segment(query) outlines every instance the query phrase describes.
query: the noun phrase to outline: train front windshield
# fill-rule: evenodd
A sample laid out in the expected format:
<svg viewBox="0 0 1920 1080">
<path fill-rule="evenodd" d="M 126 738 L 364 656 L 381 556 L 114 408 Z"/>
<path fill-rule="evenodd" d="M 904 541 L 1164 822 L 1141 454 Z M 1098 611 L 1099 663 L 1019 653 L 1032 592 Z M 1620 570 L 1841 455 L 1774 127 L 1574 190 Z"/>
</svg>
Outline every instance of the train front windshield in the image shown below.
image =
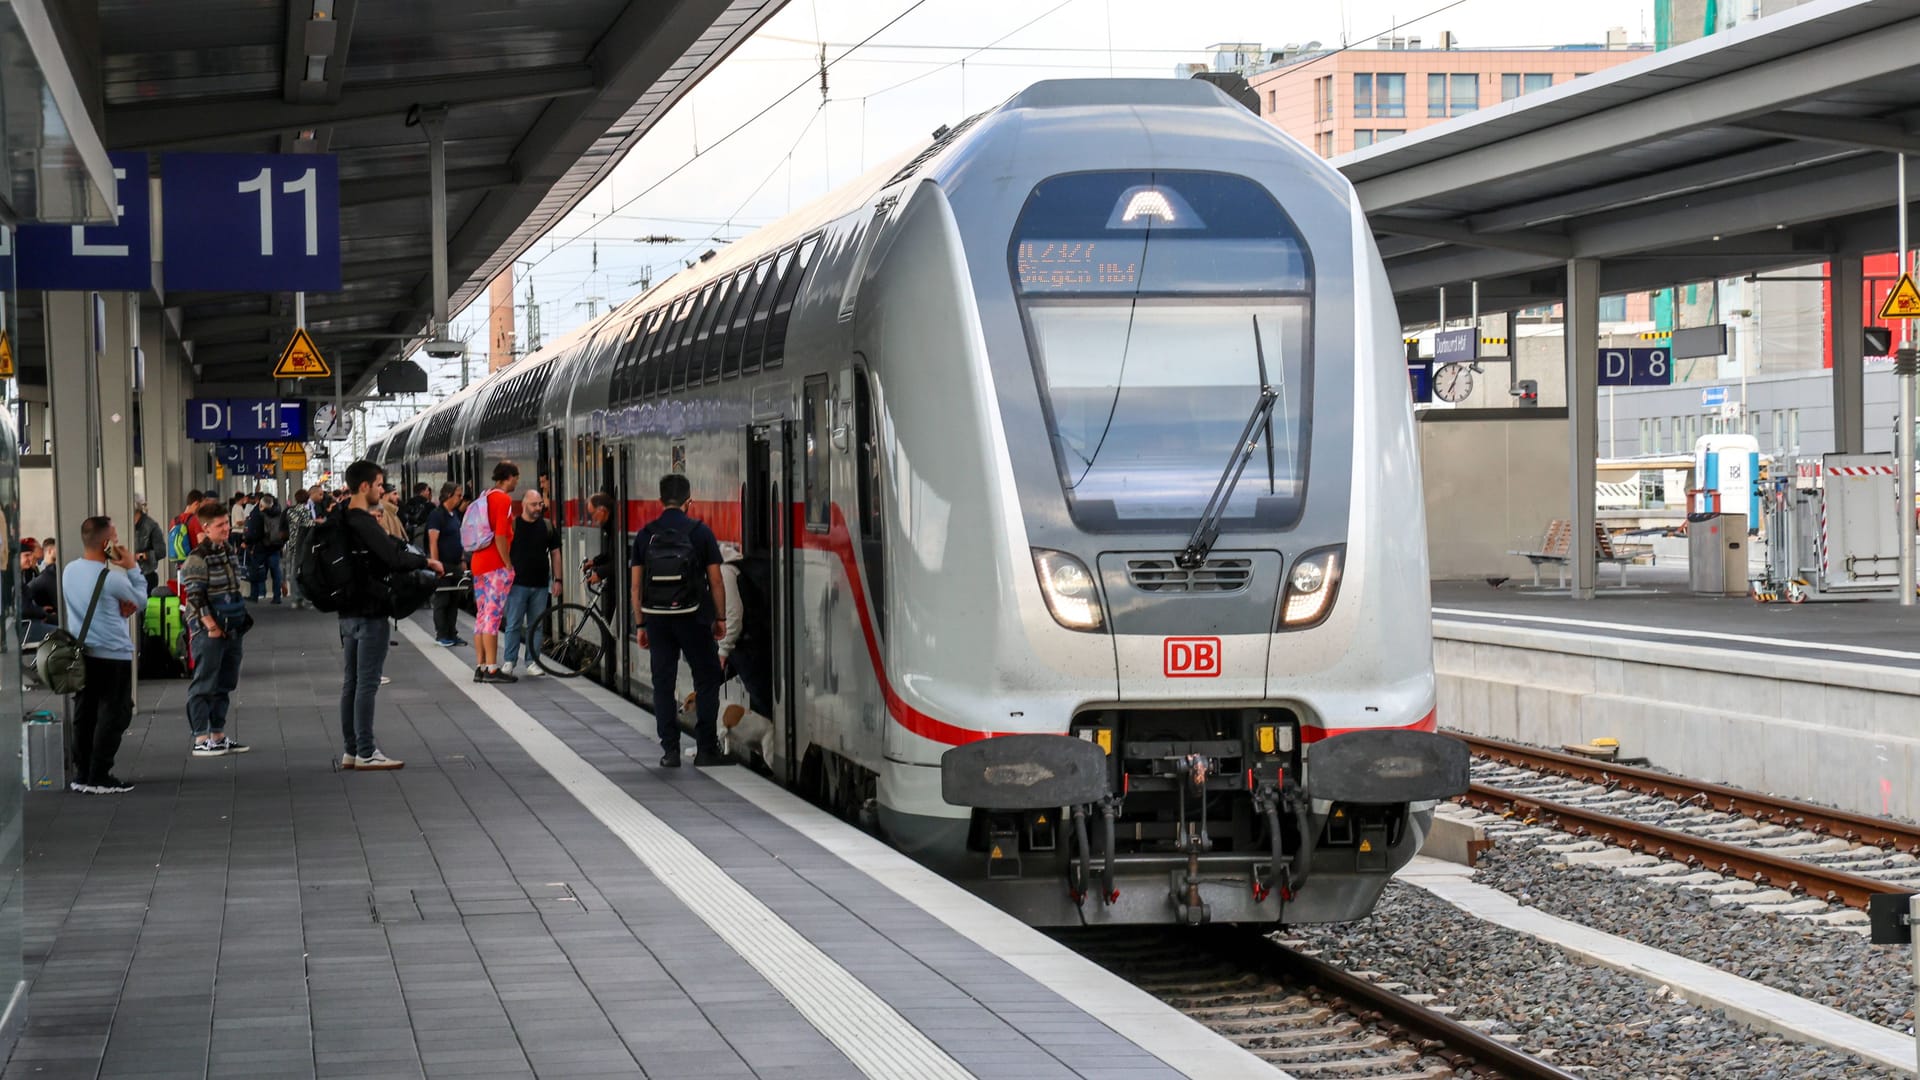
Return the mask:
<svg viewBox="0 0 1920 1080">
<path fill-rule="evenodd" d="M 1296 229 L 1266 190 L 1244 177 L 1202 172 L 1102 172 L 1061 175 L 1037 185 L 1018 218 L 1011 260 L 1063 489 L 1075 523 L 1088 532 L 1184 531 L 1197 523 L 1266 384 L 1277 391 L 1277 405 L 1228 507 L 1224 529 L 1284 528 L 1298 518 L 1306 490 L 1310 386 L 1311 265 Z"/>
</svg>

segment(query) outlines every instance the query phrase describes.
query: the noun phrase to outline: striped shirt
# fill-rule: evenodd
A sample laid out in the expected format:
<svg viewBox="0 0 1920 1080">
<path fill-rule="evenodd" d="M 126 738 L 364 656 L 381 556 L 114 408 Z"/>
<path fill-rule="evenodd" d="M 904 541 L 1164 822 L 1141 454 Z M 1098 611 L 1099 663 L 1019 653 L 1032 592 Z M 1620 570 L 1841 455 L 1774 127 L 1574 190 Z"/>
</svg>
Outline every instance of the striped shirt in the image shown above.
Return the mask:
<svg viewBox="0 0 1920 1080">
<path fill-rule="evenodd" d="M 225 544 L 215 545 L 210 542 L 202 542 L 185 562 L 181 572 L 182 606 L 183 621 L 187 626 L 198 627 L 203 615 L 213 615 L 210 605 L 212 598 L 225 595 L 240 596 L 242 590 L 240 573 L 231 548 Z"/>
</svg>

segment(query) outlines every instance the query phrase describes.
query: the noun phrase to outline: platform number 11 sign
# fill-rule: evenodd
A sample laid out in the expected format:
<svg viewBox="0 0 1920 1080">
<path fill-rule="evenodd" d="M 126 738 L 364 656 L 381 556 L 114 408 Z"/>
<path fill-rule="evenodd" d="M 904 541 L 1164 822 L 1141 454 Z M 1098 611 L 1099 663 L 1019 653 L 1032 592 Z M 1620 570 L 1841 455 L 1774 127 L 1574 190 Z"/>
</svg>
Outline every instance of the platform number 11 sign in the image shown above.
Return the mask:
<svg viewBox="0 0 1920 1080">
<path fill-rule="evenodd" d="M 166 287 L 171 290 L 333 292 L 341 287 L 337 161 L 330 155 L 287 155 L 174 153 L 162 155 L 163 262 Z"/>
</svg>

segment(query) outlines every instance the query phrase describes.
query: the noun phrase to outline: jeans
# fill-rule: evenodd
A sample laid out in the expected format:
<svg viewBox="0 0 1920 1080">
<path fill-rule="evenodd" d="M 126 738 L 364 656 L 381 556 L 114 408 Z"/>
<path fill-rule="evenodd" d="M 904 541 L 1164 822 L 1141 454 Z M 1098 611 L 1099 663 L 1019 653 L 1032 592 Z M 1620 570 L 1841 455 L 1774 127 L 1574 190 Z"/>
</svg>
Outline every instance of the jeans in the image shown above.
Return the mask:
<svg viewBox="0 0 1920 1080">
<path fill-rule="evenodd" d="M 344 656 L 344 675 L 340 703 L 340 711 L 344 753 L 364 757 L 372 755 L 376 748 L 373 733 L 373 723 L 380 680 L 390 646 L 391 624 L 384 616 L 341 616 L 338 621 Z"/>
<path fill-rule="evenodd" d="M 290 544 L 283 553 L 286 569 L 286 577 L 289 593 L 289 598 L 292 603 L 303 603 L 304 599 L 299 583 L 299 572 L 300 560 L 297 546 Z"/>
<path fill-rule="evenodd" d="M 189 637 L 194 666 L 186 703 L 187 715 L 193 735 L 198 736 L 225 731 L 230 694 L 237 687 L 243 655 L 242 639 L 234 637 L 213 638 L 196 627 Z"/>
<path fill-rule="evenodd" d="M 74 713 L 74 743 L 72 753 L 75 769 L 75 781 L 82 784 L 99 784 L 110 778 L 115 757 L 132 719 L 133 661 L 99 658 L 89 655 L 84 657 L 85 687 L 76 697 Z"/>
<path fill-rule="evenodd" d="M 457 620 L 461 591 L 453 587 L 458 581 L 457 575 L 441 578 L 439 590 L 435 592 L 430 602 L 436 639 L 444 641 L 458 639 Z"/>
<path fill-rule="evenodd" d="M 259 550 L 254 553 L 255 566 L 250 585 L 250 594 L 249 599 L 257 601 L 262 599 L 262 589 L 270 575 L 272 584 L 271 598 L 275 602 L 279 601 L 283 587 L 282 554 L 281 550 Z"/>
<path fill-rule="evenodd" d="M 711 624 L 705 624 L 694 615 L 666 616 L 650 616 L 644 626 L 648 634 L 656 732 L 664 751 L 677 754 L 680 742 L 676 686 L 679 661 L 684 654 L 693 675 L 696 695 L 696 746 L 703 751 L 717 752 L 718 688 L 724 682 L 718 656 L 718 644 L 713 638 Z"/>
<path fill-rule="evenodd" d="M 531 587 L 515 585 L 509 591 L 503 623 L 503 639 L 499 661 L 504 664 L 516 663 L 523 635 L 527 638 L 527 659 L 530 664 L 536 661 L 544 641 L 543 619 L 550 602 L 550 591 L 548 586 Z"/>
</svg>

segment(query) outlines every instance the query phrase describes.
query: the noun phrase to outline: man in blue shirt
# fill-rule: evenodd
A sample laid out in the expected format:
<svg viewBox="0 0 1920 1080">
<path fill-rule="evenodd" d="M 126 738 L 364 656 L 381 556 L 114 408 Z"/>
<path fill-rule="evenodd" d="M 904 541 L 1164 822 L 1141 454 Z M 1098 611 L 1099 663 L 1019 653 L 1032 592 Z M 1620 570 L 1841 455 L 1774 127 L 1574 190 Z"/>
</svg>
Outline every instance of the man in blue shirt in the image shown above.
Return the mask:
<svg viewBox="0 0 1920 1080">
<path fill-rule="evenodd" d="M 724 636 L 725 622 L 715 611 L 715 597 L 724 596 L 721 550 L 711 529 L 687 515 L 691 485 L 684 475 L 668 474 L 658 482 L 663 512 L 636 535 L 631 552 L 631 601 L 638 620 L 637 643 L 649 652 L 657 735 L 664 751 L 660 766 L 674 768 L 681 764 L 676 685 L 679 662 L 684 655 L 694 678 L 696 698 L 696 767 L 730 764 L 720 751 L 717 737 L 718 691 L 723 679 L 716 643 Z"/>
<path fill-rule="evenodd" d="M 431 602 L 437 644 L 444 647 L 463 647 L 469 643 L 457 636 L 458 603 L 461 596 L 458 583 L 462 575 L 465 554 L 461 545 L 460 532 L 463 492 L 459 484 L 450 481 L 441 484 L 438 503 L 425 519 L 428 556 L 439 559 L 444 568 L 440 585 Z"/>
<path fill-rule="evenodd" d="M 113 762 L 132 717 L 134 645 L 126 619 L 144 608 L 148 588 L 132 551 L 120 543 L 112 520 L 105 516 L 88 517 L 81 525 L 82 556 L 67 563 L 61 574 L 65 629 L 83 641 L 85 688 L 76 696 L 73 756 L 76 767 L 72 790 L 93 795 L 130 792 L 134 787 L 112 775 Z M 86 615 L 97 585 L 101 597 L 89 623 Z"/>
</svg>

